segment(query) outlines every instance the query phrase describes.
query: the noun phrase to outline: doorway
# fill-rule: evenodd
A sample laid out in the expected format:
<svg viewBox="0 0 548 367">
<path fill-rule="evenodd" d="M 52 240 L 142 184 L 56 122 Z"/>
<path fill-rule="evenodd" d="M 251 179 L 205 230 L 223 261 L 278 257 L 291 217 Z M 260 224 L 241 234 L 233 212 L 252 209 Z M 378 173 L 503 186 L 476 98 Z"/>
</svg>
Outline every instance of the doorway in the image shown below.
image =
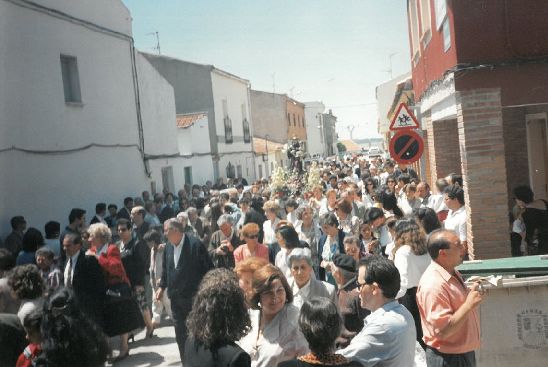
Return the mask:
<svg viewBox="0 0 548 367">
<path fill-rule="evenodd" d="M 530 183 L 536 199 L 548 199 L 548 182 L 547 178 L 548 168 L 548 122 L 546 113 L 540 114 L 526 115 L 527 131 L 527 142 L 529 169 Z"/>
</svg>

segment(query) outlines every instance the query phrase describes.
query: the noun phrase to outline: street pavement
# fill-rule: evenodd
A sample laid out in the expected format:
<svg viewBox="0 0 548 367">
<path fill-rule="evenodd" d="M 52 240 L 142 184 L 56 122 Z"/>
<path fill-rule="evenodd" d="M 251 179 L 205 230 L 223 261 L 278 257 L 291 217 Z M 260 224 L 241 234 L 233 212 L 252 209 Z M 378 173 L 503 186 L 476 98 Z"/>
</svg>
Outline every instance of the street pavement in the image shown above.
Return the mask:
<svg viewBox="0 0 548 367">
<path fill-rule="evenodd" d="M 121 361 L 114 364 L 114 367 L 131 367 L 174 366 L 181 366 L 178 348 L 175 338 L 175 332 L 172 323 L 168 321 L 163 321 L 161 327 L 155 330 L 153 338 L 146 339 L 145 330 L 135 335 L 135 341 L 130 343 L 130 352 L 128 357 Z M 118 355 L 118 342 L 117 338 L 113 338 L 110 342 L 114 350 L 114 355 Z"/>
</svg>

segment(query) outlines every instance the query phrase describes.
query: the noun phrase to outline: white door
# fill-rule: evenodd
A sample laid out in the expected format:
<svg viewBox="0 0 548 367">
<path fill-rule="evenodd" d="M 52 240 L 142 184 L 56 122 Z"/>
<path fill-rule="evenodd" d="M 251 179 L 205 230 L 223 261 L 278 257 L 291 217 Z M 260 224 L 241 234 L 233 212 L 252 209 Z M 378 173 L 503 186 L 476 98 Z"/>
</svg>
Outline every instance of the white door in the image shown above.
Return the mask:
<svg viewBox="0 0 548 367">
<path fill-rule="evenodd" d="M 540 118 L 527 119 L 527 139 L 528 149 L 529 167 L 530 183 L 536 199 L 548 199 L 548 183 L 547 179 L 548 165 L 548 123 L 545 114 L 544 117 Z"/>
</svg>

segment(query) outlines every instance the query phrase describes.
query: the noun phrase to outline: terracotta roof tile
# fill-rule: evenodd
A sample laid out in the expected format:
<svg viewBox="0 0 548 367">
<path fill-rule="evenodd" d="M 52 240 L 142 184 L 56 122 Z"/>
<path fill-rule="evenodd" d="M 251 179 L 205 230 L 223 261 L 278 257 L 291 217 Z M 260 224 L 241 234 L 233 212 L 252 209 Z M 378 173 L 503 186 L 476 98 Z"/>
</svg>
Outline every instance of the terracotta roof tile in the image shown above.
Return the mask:
<svg viewBox="0 0 548 367">
<path fill-rule="evenodd" d="M 361 151 L 361 146 L 357 144 L 352 140 L 348 139 L 349 140 L 339 140 L 339 142 L 343 144 L 347 149 L 347 151 L 352 152 Z"/>
<path fill-rule="evenodd" d="M 253 137 L 254 152 L 257 154 L 265 154 L 266 152 L 266 148 L 268 148 L 268 152 L 271 153 L 282 149 L 283 148 L 283 144 L 277 143 L 273 141 L 255 137 Z"/>
<path fill-rule="evenodd" d="M 207 119 L 207 113 L 194 113 L 190 114 L 178 114 L 176 117 L 177 128 L 187 128 L 191 126 L 197 121 L 202 119 L 205 118 Z"/>
</svg>

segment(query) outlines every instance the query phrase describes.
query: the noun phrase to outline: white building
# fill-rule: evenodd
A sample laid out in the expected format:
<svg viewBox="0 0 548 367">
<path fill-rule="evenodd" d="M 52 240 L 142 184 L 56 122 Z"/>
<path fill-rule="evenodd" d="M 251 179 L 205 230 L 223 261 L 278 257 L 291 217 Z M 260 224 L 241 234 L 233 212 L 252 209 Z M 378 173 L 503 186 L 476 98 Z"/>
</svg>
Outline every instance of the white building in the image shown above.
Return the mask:
<svg viewBox="0 0 548 367">
<path fill-rule="evenodd" d="M 42 230 L 47 220 L 56 220 L 65 226 L 70 208 L 79 207 L 88 211 L 88 219 L 93 217 L 96 202 L 116 203 L 120 208 L 124 196 L 134 196 L 149 188 L 151 181 L 161 181 L 161 168 L 171 162 L 153 159 L 151 155 L 178 154 L 173 89 L 134 49 L 130 13 L 120 0 L 111 0 L 42 0 L 40 4 L 19 0 L 0 0 L 0 169 L 2 173 L 0 179 L 0 235 L 9 231 L 9 218 L 15 215 L 24 215 L 29 225 Z"/>
<path fill-rule="evenodd" d="M 326 148 L 326 143 L 322 118 L 326 106 L 321 102 L 305 102 L 305 115 L 307 139 L 307 146 L 308 154 L 313 157 L 318 156 L 326 156 L 327 149 Z"/>
<path fill-rule="evenodd" d="M 214 174 L 209 139 L 209 122 L 207 113 L 201 112 L 202 113 L 182 114 L 177 115 L 177 134 L 179 151 L 183 160 L 183 175 L 185 183 L 192 184 L 196 183 L 200 184 L 213 179 Z"/>
<path fill-rule="evenodd" d="M 199 64 L 176 59 L 171 57 L 148 54 L 143 54 L 151 63 L 174 88 L 177 115 L 203 113 L 207 114 L 209 139 L 200 142 L 204 149 L 209 145 L 209 150 L 201 154 L 210 154 L 210 159 L 206 163 L 194 166 L 191 173 L 194 183 L 204 184 L 194 178 L 203 177 L 210 179 L 233 177 L 242 177 L 252 182 L 256 176 L 252 144 L 249 87 L 249 81 L 209 65 Z M 194 172 L 197 168 L 200 172 Z M 212 171 L 213 175 L 209 176 Z"/>
<path fill-rule="evenodd" d="M 376 87 L 376 94 L 378 117 L 378 134 L 385 136 L 389 133 L 390 122 L 388 118 L 388 114 L 392 106 L 398 85 L 399 84 L 411 78 L 411 72 L 407 72 L 388 81 Z"/>
</svg>

